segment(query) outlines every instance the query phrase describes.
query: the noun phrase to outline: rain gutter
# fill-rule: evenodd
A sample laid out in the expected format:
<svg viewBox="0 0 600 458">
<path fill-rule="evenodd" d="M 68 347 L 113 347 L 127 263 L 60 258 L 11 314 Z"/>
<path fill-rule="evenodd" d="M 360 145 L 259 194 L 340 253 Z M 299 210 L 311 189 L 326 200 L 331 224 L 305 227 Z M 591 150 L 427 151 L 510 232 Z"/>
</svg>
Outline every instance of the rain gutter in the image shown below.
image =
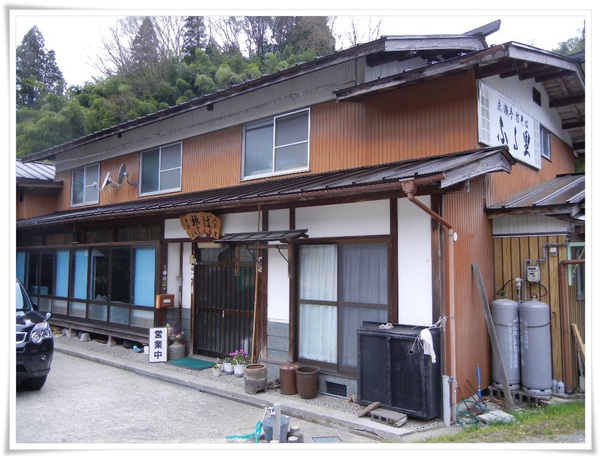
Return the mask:
<svg viewBox="0 0 600 458">
<path fill-rule="evenodd" d="M 414 179 L 401 182 L 402 188 L 410 202 L 414 204 L 433 218 L 446 228 L 450 243 L 446 243 L 446 260 L 447 268 L 446 299 L 447 305 L 446 310 L 449 320 L 450 369 L 450 373 L 451 381 L 456 382 L 456 341 L 455 308 L 455 291 L 454 286 L 455 280 L 453 243 L 456 239 L 456 234 L 452 225 L 448 221 L 415 198 L 416 191 L 418 186 Z M 456 406 L 456 390 L 451 390 L 451 405 Z M 452 408 L 451 413 L 452 422 L 456 422 L 456 409 Z"/>
</svg>

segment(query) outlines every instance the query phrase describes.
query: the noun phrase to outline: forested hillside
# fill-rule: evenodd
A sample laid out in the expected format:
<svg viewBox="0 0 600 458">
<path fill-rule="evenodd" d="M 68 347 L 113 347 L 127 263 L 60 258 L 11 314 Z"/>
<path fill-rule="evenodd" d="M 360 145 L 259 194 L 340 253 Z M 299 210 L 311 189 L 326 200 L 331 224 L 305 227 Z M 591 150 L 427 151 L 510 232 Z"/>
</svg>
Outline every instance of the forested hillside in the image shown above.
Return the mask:
<svg viewBox="0 0 600 458">
<path fill-rule="evenodd" d="M 335 51 L 335 40 L 327 17 L 279 17 L 227 17 L 206 19 L 202 17 L 128 17 L 119 21 L 103 44 L 102 52 L 97 56 L 97 67 L 102 70 L 103 77 L 80 86 L 66 86 L 54 52 L 46 49 L 42 33 L 35 26 L 28 32 L 17 49 L 16 60 L 17 156 L 43 150 L 96 131 L 259 77 Z"/>
</svg>

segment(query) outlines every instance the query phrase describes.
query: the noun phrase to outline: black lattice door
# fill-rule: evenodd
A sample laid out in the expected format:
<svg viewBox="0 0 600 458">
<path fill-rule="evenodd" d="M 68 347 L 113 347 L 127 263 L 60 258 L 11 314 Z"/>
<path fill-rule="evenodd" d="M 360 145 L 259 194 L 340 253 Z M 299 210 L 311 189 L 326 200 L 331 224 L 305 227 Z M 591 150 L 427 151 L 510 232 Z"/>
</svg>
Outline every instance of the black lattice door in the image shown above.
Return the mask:
<svg viewBox="0 0 600 458">
<path fill-rule="evenodd" d="M 200 249 L 198 253 L 195 277 L 195 332 L 194 347 L 196 353 L 217 357 L 225 357 L 235 350 L 242 349 L 249 353 L 252 346 L 253 322 L 255 293 L 255 264 L 249 252 L 245 249 L 225 247 L 221 248 Z"/>
</svg>

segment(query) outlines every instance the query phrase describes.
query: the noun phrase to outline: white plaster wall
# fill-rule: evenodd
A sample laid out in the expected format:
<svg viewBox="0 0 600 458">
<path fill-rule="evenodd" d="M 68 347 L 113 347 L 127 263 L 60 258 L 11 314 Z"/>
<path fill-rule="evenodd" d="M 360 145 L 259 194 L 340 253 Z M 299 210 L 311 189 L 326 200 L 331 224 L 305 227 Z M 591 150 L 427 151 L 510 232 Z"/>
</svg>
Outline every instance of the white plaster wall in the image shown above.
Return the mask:
<svg viewBox="0 0 600 458">
<path fill-rule="evenodd" d="M 406 199 L 398 199 L 398 309 L 399 323 L 424 326 L 432 325 L 432 270 L 431 247 L 431 217 L 421 209 Z M 430 200 L 429 195 L 418 199 L 423 203 L 430 207 Z"/>
<path fill-rule="evenodd" d="M 228 214 L 222 215 L 222 226 L 221 231 L 223 235 L 227 234 L 249 232 L 257 231 L 261 230 L 259 223 L 260 221 L 259 214 L 256 212 L 245 212 L 247 213 Z"/>
<path fill-rule="evenodd" d="M 289 289 L 288 262 L 280 255 L 276 249 L 269 249 L 268 277 L 268 321 L 289 322 Z M 282 250 L 280 251 L 289 260 L 288 250 Z"/>
<path fill-rule="evenodd" d="M 189 238 L 188 234 L 182 226 L 179 218 L 173 219 L 165 220 L 164 227 L 164 238 L 168 240 L 169 239 L 185 239 Z"/>
<path fill-rule="evenodd" d="M 167 249 L 167 255 L 168 259 L 167 270 L 167 294 L 173 294 L 175 297 L 175 303 L 176 305 L 180 303 L 182 298 L 179 287 L 179 283 L 181 275 L 180 251 L 181 251 L 179 243 L 169 243 Z M 184 260 L 185 264 L 189 264 L 189 258 Z"/>
<path fill-rule="evenodd" d="M 269 230 L 285 230 L 289 229 L 289 209 L 278 210 L 270 211 L 268 216 L 269 224 Z"/>
<path fill-rule="evenodd" d="M 189 308 L 191 307 L 191 302 L 193 287 L 193 265 L 189 263 L 192 252 L 192 242 L 188 243 L 184 243 L 183 246 L 182 281 L 182 307 Z"/>
<path fill-rule="evenodd" d="M 289 259 L 289 254 L 287 249 L 281 249 L 282 256 L 276 249 L 269 249 L 268 277 L 269 278 L 268 287 L 268 320 L 287 323 L 289 320 L 289 287 L 288 264 L 284 258 Z M 282 230 L 289 229 L 289 209 L 269 211 L 269 230 Z"/>
<path fill-rule="evenodd" d="M 390 230 L 389 215 L 389 201 L 375 201 L 314 207 L 300 208 L 296 210 L 296 229 L 308 229 L 309 238 L 354 236 L 367 235 L 388 235 Z"/>
<path fill-rule="evenodd" d="M 187 242 L 182 244 L 178 243 L 172 243 L 168 244 L 167 284 L 167 294 L 174 294 L 176 306 L 181 302 L 182 308 L 190 308 L 191 304 L 193 275 L 193 266 L 190 262 L 190 258 L 192 251 L 192 242 Z M 179 287 L 181 282 L 181 291 Z M 182 257 L 180 259 L 180 251 Z"/>
</svg>

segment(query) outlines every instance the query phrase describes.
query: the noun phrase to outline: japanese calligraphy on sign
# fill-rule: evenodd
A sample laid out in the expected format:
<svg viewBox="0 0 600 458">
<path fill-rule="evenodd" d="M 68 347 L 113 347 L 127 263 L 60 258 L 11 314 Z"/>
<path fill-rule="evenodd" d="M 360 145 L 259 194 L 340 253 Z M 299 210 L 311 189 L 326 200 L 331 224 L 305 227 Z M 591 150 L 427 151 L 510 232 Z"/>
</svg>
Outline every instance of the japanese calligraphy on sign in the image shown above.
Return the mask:
<svg viewBox="0 0 600 458">
<path fill-rule="evenodd" d="M 162 328 L 151 328 L 149 336 L 149 363 L 158 362 L 167 362 L 167 348 L 168 344 L 167 335 L 167 327 Z"/>
<path fill-rule="evenodd" d="M 221 218 L 218 217 L 210 213 L 202 212 L 196 212 L 180 216 L 180 221 L 182 226 L 186 231 L 191 240 L 196 240 L 196 239 L 207 235 L 215 239 L 219 239 L 221 235 Z"/>
<path fill-rule="evenodd" d="M 540 129 L 539 123 L 515 104 L 487 85 L 480 81 L 479 92 L 479 132 L 480 142 L 493 146 L 508 145 L 511 154 L 515 159 L 537 168 L 541 168 Z"/>
</svg>

